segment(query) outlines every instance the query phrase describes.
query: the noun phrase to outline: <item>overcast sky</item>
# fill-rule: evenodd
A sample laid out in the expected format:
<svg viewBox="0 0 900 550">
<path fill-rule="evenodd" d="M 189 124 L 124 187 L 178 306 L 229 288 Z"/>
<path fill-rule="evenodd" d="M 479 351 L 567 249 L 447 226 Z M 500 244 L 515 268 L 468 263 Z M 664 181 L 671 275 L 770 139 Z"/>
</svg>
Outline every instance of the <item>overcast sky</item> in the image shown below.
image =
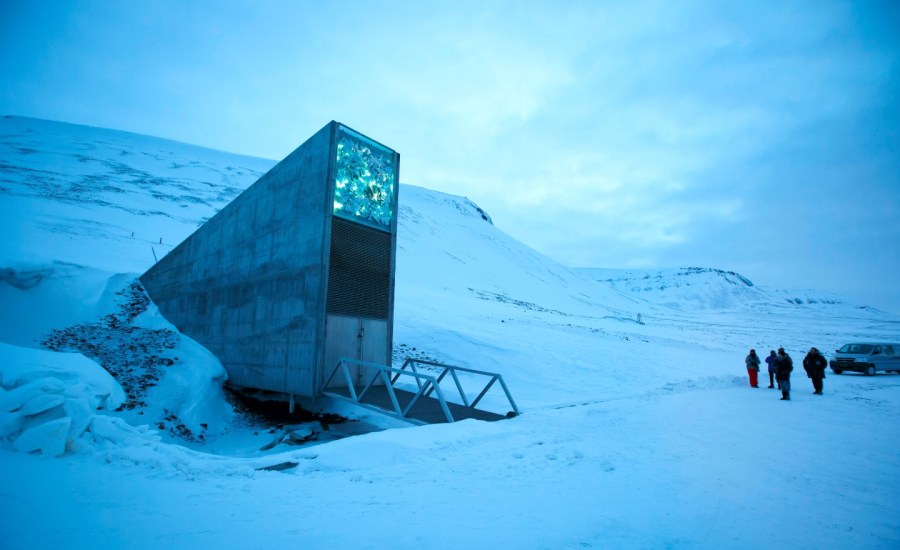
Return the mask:
<svg viewBox="0 0 900 550">
<path fill-rule="evenodd" d="M 647 268 L 701 266 L 737 271 L 759 284 L 783 288 L 811 288 L 839 292 L 856 301 L 900 312 L 900 2 L 782 1 L 449 1 L 233 2 L 0 0 L 0 112 L 132 131 L 250 155 L 280 160 L 330 120 L 337 120 L 401 152 L 401 181 L 471 198 L 490 214 L 499 228 L 558 261 L 574 267 Z"/>
</svg>

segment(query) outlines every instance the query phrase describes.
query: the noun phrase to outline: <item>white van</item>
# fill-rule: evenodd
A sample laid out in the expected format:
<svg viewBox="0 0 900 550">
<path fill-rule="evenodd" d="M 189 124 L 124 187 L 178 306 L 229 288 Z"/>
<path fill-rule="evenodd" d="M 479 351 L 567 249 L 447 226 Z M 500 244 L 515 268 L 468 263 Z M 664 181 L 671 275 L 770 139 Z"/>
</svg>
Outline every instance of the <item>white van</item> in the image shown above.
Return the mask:
<svg viewBox="0 0 900 550">
<path fill-rule="evenodd" d="M 840 374 L 845 371 L 859 372 L 871 376 L 878 372 L 896 372 L 900 375 L 900 344 L 892 343 L 851 343 L 844 345 L 835 352 L 835 358 L 830 361 L 831 370 L 836 374 Z"/>
</svg>

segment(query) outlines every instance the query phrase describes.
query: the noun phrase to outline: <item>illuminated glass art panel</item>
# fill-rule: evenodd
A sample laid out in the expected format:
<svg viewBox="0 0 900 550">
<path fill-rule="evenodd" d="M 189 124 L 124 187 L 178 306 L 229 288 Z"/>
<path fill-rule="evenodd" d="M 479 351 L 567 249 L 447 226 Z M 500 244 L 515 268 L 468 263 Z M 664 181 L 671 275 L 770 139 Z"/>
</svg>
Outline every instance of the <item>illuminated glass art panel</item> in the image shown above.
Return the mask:
<svg viewBox="0 0 900 550">
<path fill-rule="evenodd" d="M 395 179 L 395 153 L 355 132 L 344 127 L 339 127 L 336 150 L 334 201 L 334 214 L 351 220 L 358 221 L 389 231 L 391 226 Z"/>
</svg>

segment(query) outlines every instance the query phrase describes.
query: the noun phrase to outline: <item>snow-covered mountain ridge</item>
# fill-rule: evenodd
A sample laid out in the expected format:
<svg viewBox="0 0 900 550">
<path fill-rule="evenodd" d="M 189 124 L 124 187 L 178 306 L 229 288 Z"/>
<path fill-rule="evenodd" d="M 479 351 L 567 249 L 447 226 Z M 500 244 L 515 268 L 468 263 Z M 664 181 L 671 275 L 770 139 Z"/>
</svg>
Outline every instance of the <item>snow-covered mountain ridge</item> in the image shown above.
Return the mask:
<svg viewBox="0 0 900 550">
<path fill-rule="evenodd" d="M 37 228 L 7 227 L 16 216 L 6 216 L 5 230 L 22 234 L 63 236 L 73 241 L 103 239 L 110 245 L 119 269 L 143 270 L 154 256 L 165 253 L 270 168 L 275 161 L 230 154 L 176 142 L 124 132 L 26 118 L 5 116 L 0 122 L 0 190 L 5 208 L 31 210 L 37 216 L 23 221 Z M 644 271 L 588 268 L 581 270 L 590 277 L 608 284 L 611 288 L 663 306 L 679 309 L 691 306 L 711 309 L 785 302 L 793 304 L 846 304 L 846 300 L 836 296 L 820 297 L 822 293 L 754 290 L 751 281 L 740 274 L 709 268 L 689 268 Z M 460 214 L 492 223 L 489 214 L 466 198 L 445 196 L 442 200 L 452 207 L 446 214 Z M 401 220 L 416 221 L 415 204 L 405 195 L 415 192 L 416 199 L 427 200 L 423 194 L 412 190 L 401 193 Z M 53 260 L 85 264 L 83 255 L 75 254 L 79 246 L 56 248 Z M 737 288 L 725 287 L 722 282 L 734 284 Z M 111 267 L 106 260 L 101 260 L 102 267 Z M 66 216 L 54 213 L 65 208 Z M 80 220 L 73 213 L 84 214 Z"/>
<path fill-rule="evenodd" d="M 736 308 L 753 309 L 781 306 L 810 306 L 827 309 L 831 306 L 837 306 L 840 311 L 852 306 L 862 309 L 874 309 L 867 306 L 855 306 L 839 295 L 822 291 L 808 290 L 767 289 L 757 286 L 749 279 L 738 273 L 712 268 L 686 267 L 675 269 L 649 270 L 631 270 L 584 268 L 579 270 L 595 280 L 608 284 L 612 288 L 628 292 L 654 303 L 676 309 L 723 310 Z"/>
<path fill-rule="evenodd" d="M 0 190 L 2 215 L 0 230 L 15 237 L 0 244 L 0 257 L 20 263 L 40 262 L 37 250 L 49 250 L 52 260 L 116 271 L 143 271 L 274 165 L 275 161 L 225 153 L 172 141 L 118 131 L 6 115 L 0 121 Z M 708 268 L 688 268 L 644 271 L 586 268 L 577 271 L 614 289 L 612 302 L 618 303 L 620 293 L 677 310 L 692 306 L 704 309 L 792 304 L 847 305 L 844 299 L 812 292 L 762 291 L 741 274 Z M 439 219 L 424 223 L 435 236 L 440 225 L 459 216 L 493 223 L 488 213 L 467 199 L 403 185 L 400 197 L 401 247 L 418 236 L 423 219 L 418 204 L 448 206 Z M 505 266 L 544 280 L 540 272 L 547 271 L 560 281 L 581 275 L 561 266 L 546 270 L 553 262 L 498 232 L 483 239 L 509 250 L 519 250 L 514 255 L 528 265 Z M 83 249 L 94 248 L 99 240 L 109 253 L 87 256 Z M 508 281 L 501 273 L 501 282 L 492 286 L 505 292 Z M 443 256 L 460 262 L 458 252 L 444 252 Z M 41 240 L 40 247 L 28 242 L 29 238 Z M 427 251 L 417 250 L 418 259 Z"/>
</svg>

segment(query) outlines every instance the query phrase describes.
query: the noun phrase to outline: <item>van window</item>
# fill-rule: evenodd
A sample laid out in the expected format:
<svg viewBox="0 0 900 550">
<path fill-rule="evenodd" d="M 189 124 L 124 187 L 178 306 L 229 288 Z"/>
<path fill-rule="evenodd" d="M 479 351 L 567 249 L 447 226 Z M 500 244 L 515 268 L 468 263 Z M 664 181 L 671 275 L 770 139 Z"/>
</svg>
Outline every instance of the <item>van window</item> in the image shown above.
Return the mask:
<svg viewBox="0 0 900 550">
<path fill-rule="evenodd" d="M 883 353 L 887 354 L 888 355 L 894 355 L 894 351 L 893 346 L 889 345 L 885 345 L 883 346 L 882 347 Z"/>
<path fill-rule="evenodd" d="M 846 344 L 837 351 L 842 353 L 863 354 L 869 354 L 872 352 L 873 346 L 869 344 Z"/>
</svg>

